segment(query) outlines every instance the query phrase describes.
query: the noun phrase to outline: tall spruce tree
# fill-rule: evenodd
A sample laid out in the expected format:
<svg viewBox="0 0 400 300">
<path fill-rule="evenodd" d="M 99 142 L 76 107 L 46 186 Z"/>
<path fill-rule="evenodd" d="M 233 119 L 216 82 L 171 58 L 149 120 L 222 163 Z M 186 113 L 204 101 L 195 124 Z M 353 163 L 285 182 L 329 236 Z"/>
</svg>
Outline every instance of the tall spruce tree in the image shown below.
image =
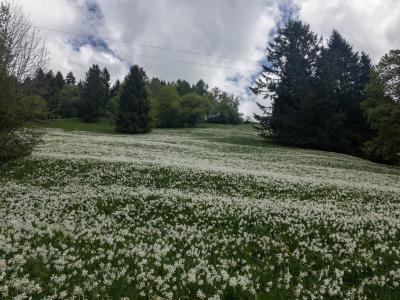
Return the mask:
<svg viewBox="0 0 400 300">
<path fill-rule="evenodd" d="M 318 64 L 317 73 L 317 98 L 320 105 L 318 111 L 325 120 L 321 120 L 320 129 L 321 136 L 316 141 L 316 146 L 323 149 L 353 154 L 360 154 L 362 144 L 368 136 L 369 130 L 361 108 L 361 102 L 365 99 L 365 95 L 363 91 L 368 79 L 371 63 L 369 57 L 364 53 L 360 56 L 352 47 L 337 31 L 334 30 L 328 42 L 328 47 L 323 51 Z"/>
<path fill-rule="evenodd" d="M 368 56 L 363 52 L 360 56 L 352 47 L 337 31 L 333 31 L 326 48 L 322 47 L 318 35 L 311 32 L 309 26 L 292 20 L 284 27 L 280 29 L 269 46 L 267 56 L 268 63 L 253 89 L 254 93 L 261 93 L 266 98 L 272 98 L 272 109 L 258 104 L 264 115 L 255 115 L 256 120 L 260 122 L 263 135 L 272 132 L 279 141 L 286 143 L 302 146 L 353 154 L 360 154 L 362 144 L 371 133 L 361 109 L 361 103 L 365 98 L 364 88 L 368 80 L 371 62 Z"/>
<path fill-rule="evenodd" d="M 49 114 L 51 118 L 55 118 L 60 117 L 60 111 L 61 109 L 60 104 L 58 100 L 58 95 L 62 89 L 64 87 L 65 83 L 62 73 L 58 71 L 54 77 L 52 71 L 50 71 L 47 76 L 48 84 L 47 98 L 48 110 Z"/>
<path fill-rule="evenodd" d="M 110 90 L 110 98 L 112 98 L 118 95 L 121 85 L 120 81 L 118 78 L 115 83 L 113 85 Z"/>
<path fill-rule="evenodd" d="M 105 108 L 105 106 L 110 97 L 110 75 L 106 67 L 102 70 L 101 77 L 103 89 L 103 108 Z"/>
<path fill-rule="evenodd" d="M 76 80 L 74 75 L 72 71 L 70 71 L 66 76 L 65 83 L 69 85 L 74 85 L 76 84 Z"/>
<path fill-rule="evenodd" d="M 65 83 L 64 77 L 63 76 L 61 72 L 59 70 L 56 74 L 54 79 L 55 83 L 54 85 L 55 85 L 57 91 L 59 91 L 64 87 Z"/>
<path fill-rule="evenodd" d="M 193 91 L 192 90 L 190 83 L 185 80 L 178 79 L 175 84 L 177 90 L 180 96 L 186 95 L 187 94 Z"/>
<path fill-rule="evenodd" d="M 314 133 L 306 129 L 314 127 L 308 125 L 313 116 L 310 116 L 308 108 L 311 104 L 308 104 L 315 99 L 315 79 L 316 67 L 321 49 L 321 39 L 318 35 L 311 31 L 309 25 L 296 20 L 290 20 L 287 25 L 279 29 L 267 49 L 267 64 L 263 66 L 263 71 L 260 77 L 256 80 L 253 92 L 263 95 L 265 99 L 272 100 L 272 111 L 269 117 L 259 117 L 264 132 L 271 130 L 279 141 L 286 143 L 293 144 L 302 145 L 307 142 L 306 138 Z M 262 108 L 266 109 L 263 105 Z"/>
<path fill-rule="evenodd" d="M 102 76 L 103 76 L 99 66 L 97 65 L 93 65 L 86 74 L 85 80 L 81 84 L 81 101 L 79 105 L 79 115 L 83 122 L 96 122 L 101 115 L 103 106 L 105 101 L 104 96 L 104 82 Z"/>
<path fill-rule="evenodd" d="M 119 107 L 116 122 L 116 129 L 118 132 L 131 133 L 146 133 L 151 131 L 149 114 L 150 110 L 150 103 L 146 89 L 146 83 L 147 79 L 145 71 L 137 65 L 131 67 L 129 74 L 125 78 L 121 88 L 119 100 Z"/>
</svg>

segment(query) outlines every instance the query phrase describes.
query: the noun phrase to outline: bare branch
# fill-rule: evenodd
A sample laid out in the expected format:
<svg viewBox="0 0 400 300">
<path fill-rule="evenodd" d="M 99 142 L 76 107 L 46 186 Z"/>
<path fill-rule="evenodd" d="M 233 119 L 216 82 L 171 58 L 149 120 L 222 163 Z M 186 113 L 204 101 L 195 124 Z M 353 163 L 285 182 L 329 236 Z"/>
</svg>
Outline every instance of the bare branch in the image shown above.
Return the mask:
<svg viewBox="0 0 400 300">
<path fill-rule="evenodd" d="M 14 3 L 1 2 L 0 7 L 0 68 L 9 75 L 14 76 L 19 82 L 24 81 L 27 77 L 31 77 L 40 68 L 45 68 L 49 60 L 47 51 L 43 40 L 40 38 L 38 29 L 34 27 L 24 15 L 20 6 Z"/>
</svg>

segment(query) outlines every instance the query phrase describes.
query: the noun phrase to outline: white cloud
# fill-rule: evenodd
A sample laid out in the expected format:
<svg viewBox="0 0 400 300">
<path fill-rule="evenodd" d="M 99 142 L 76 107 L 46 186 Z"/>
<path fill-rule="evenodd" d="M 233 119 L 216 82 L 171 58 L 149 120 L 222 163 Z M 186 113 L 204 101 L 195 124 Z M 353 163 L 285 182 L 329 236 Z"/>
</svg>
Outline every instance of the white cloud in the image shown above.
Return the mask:
<svg viewBox="0 0 400 300">
<path fill-rule="evenodd" d="M 325 39 L 329 37 L 333 29 L 337 30 L 359 51 L 364 50 L 369 54 L 375 63 L 387 52 L 391 49 L 400 48 L 400 37 L 399 33 L 400 23 L 400 0 L 332 0 L 328 1 L 312 0 L 295 0 L 299 8 L 299 17 L 304 21 L 309 23 L 314 31 L 324 35 Z"/>
</svg>

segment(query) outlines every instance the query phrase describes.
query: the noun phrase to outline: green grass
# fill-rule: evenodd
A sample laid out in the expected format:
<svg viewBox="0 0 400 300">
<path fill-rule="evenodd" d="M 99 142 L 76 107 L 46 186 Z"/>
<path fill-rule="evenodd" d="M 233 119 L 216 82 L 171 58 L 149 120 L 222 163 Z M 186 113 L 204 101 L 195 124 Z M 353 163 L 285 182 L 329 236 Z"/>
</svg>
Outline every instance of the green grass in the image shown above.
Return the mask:
<svg viewBox="0 0 400 300">
<path fill-rule="evenodd" d="M 48 128 L 61 129 L 68 131 L 86 131 L 88 132 L 99 133 L 116 134 L 114 122 L 111 120 L 103 119 L 98 122 L 92 123 L 87 123 L 83 122 L 79 119 L 56 119 L 54 120 L 50 120 L 42 124 L 42 127 Z"/>
</svg>

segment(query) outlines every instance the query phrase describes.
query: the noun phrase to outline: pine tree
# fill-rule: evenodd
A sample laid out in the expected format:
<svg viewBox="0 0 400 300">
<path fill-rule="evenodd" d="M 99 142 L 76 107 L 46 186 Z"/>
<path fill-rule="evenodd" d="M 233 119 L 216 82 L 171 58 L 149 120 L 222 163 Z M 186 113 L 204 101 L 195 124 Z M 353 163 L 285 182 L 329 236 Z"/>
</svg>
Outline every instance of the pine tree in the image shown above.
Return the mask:
<svg viewBox="0 0 400 300">
<path fill-rule="evenodd" d="M 65 81 L 66 84 L 70 85 L 74 85 L 76 84 L 76 80 L 74 75 L 71 70 L 67 75 Z"/>
<path fill-rule="evenodd" d="M 180 96 L 186 95 L 187 94 L 193 91 L 189 83 L 185 80 L 178 79 L 175 84 L 177 90 Z"/>
<path fill-rule="evenodd" d="M 102 76 L 102 72 L 98 65 L 93 65 L 86 74 L 85 80 L 80 84 L 82 85 L 81 92 L 81 102 L 79 106 L 79 114 L 81 119 L 85 122 L 96 122 L 101 115 L 104 102 L 104 82 Z"/>
<path fill-rule="evenodd" d="M 51 118 L 56 118 L 60 116 L 60 108 L 61 110 L 60 104 L 58 101 L 58 95 L 62 89 L 64 87 L 65 83 L 63 76 L 61 72 L 57 72 L 55 76 L 54 76 L 52 71 L 48 71 L 46 78 L 48 90 L 47 91 L 45 99 L 47 100 L 48 110 L 49 113 Z"/>
<path fill-rule="evenodd" d="M 192 90 L 196 93 L 201 96 L 205 96 L 208 92 L 208 86 L 201 78 L 192 88 Z"/>
<path fill-rule="evenodd" d="M 39 68 L 35 73 L 34 80 L 33 78 L 34 83 L 33 94 L 35 94 L 44 98 L 45 95 L 48 88 L 48 83 L 46 80 L 46 75 L 43 69 Z"/>
<path fill-rule="evenodd" d="M 146 84 L 147 78 L 144 70 L 136 65 L 134 65 L 130 70 L 129 74 L 125 78 L 120 93 L 119 108 L 116 120 L 116 129 L 118 132 L 131 133 L 146 133 L 150 131 L 150 121 L 149 117 L 150 107 L 150 102 L 148 96 L 147 97 Z"/>
<path fill-rule="evenodd" d="M 103 108 L 105 108 L 105 106 L 110 97 L 110 75 L 106 67 L 102 70 L 101 77 L 103 89 Z"/>
<path fill-rule="evenodd" d="M 59 70 L 56 74 L 55 78 L 54 78 L 56 90 L 59 91 L 64 87 L 65 83 L 64 77 L 63 76 L 61 72 Z"/>
<path fill-rule="evenodd" d="M 113 86 L 111 87 L 110 92 L 110 98 L 116 97 L 115 96 L 119 93 L 121 85 L 120 80 L 117 79 Z"/>
<path fill-rule="evenodd" d="M 318 81 L 317 85 L 318 93 L 318 101 L 321 105 L 321 109 L 317 110 L 322 118 L 320 126 L 322 135 L 317 143 L 322 149 L 354 154 L 360 154 L 362 145 L 369 133 L 369 130 L 362 112 L 361 103 L 365 98 L 363 91 L 366 83 L 371 66 L 370 58 L 364 53 L 360 57 L 358 53 L 354 51 L 352 47 L 337 31 L 334 30 L 328 42 L 328 47 L 323 51 L 318 65 L 317 72 Z"/>
<path fill-rule="evenodd" d="M 285 27 L 280 28 L 267 49 L 267 64 L 263 66 L 263 71 L 260 77 L 256 80 L 253 92 L 263 95 L 265 99 L 272 100 L 272 111 L 270 117 L 266 117 L 259 119 L 264 133 L 272 131 L 275 137 L 280 141 L 286 143 L 301 145 L 308 143 L 307 137 L 312 136 L 314 127 L 311 123 L 313 117 L 309 112 L 308 108 L 310 104 L 315 98 L 315 78 L 316 66 L 321 48 L 321 40 L 319 36 L 311 31 L 309 25 L 304 24 L 300 21 L 290 20 Z"/>
</svg>

